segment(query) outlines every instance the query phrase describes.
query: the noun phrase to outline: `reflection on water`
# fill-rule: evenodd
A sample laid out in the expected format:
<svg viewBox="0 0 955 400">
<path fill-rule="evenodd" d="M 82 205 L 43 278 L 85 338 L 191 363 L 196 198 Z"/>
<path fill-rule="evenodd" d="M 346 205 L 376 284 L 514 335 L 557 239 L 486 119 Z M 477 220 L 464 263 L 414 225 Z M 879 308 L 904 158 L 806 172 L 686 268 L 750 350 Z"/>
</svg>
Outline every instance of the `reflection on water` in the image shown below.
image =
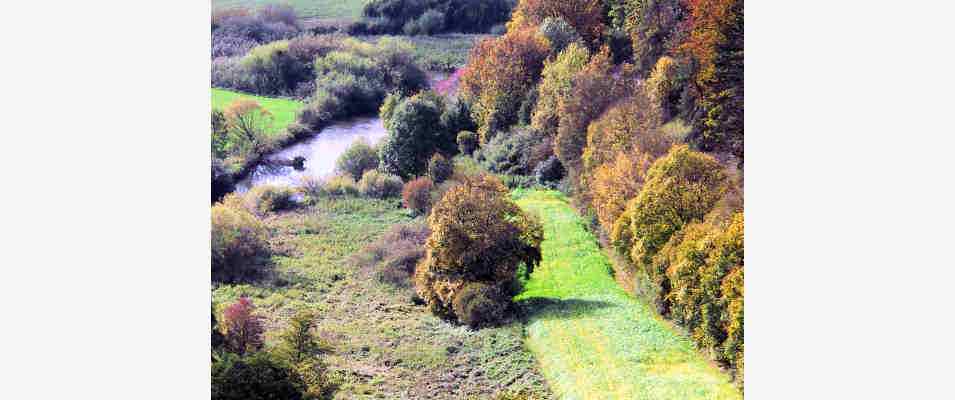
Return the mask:
<svg viewBox="0 0 955 400">
<path fill-rule="evenodd" d="M 237 183 L 235 191 L 244 192 L 252 187 L 267 184 L 287 186 L 296 186 L 303 176 L 326 177 L 333 173 L 337 159 L 349 145 L 359 138 L 364 138 L 373 145 L 387 135 L 380 118 L 359 118 L 334 124 L 321 131 L 318 135 L 275 153 L 259 164 L 247 178 Z M 304 164 L 294 165 L 297 157 L 304 157 Z"/>
</svg>

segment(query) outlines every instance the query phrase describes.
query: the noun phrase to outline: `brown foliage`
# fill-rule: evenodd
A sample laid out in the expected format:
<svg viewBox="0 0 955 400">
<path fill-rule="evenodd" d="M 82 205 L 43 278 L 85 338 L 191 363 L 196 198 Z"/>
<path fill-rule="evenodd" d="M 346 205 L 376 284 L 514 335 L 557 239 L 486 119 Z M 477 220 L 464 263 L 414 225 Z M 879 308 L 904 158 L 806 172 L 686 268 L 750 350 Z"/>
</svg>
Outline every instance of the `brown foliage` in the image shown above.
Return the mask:
<svg viewBox="0 0 955 400">
<path fill-rule="evenodd" d="M 599 0 L 521 0 L 513 13 L 512 21 L 508 23 L 508 30 L 524 28 L 530 26 L 539 26 L 547 17 L 559 17 L 568 22 L 587 43 L 591 49 L 596 49 L 600 42 L 604 28 L 603 2 Z"/>
</svg>

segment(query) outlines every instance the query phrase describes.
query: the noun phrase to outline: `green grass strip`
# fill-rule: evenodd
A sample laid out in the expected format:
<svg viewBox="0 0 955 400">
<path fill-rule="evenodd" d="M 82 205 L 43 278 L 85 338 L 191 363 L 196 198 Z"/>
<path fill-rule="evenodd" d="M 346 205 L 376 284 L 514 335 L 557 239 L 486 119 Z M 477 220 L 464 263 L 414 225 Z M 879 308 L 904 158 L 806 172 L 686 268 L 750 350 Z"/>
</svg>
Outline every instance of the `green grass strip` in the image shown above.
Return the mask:
<svg viewBox="0 0 955 400">
<path fill-rule="evenodd" d="M 540 215 L 544 227 L 545 239 L 542 245 L 543 261 L 526 284 L 525 289 L 516 299 L 526 305 L 530 312 L 526 341 L 529 348 L 539 361 L 543 374 L 560 399 L 742 399 L 742 394 L 731 384 L 729 376 L 710 363 L 694 347 L 689 339 L 675 331 L 655 315 L 648 305 L 628 295 L 612 278 L 609 261 L 565 197 L 557 191 L 519 190 L 513 195 L 523 210 Z"/>
<path fill-rule="evenodd" d="M 281 132 L 290 124 L 295 121 L 298 111 L 304 107 L 304 103 L 297 101 L 285 99 L 258 96 L 232 91 L 222 89 L 212 88 L 211 91 L 213 109 L 223 110 L 233 102 L 238 99 L 251 99 L 256 101 L 274 116 L 274 121 L 272 129 L 270 133 L 276 133 Z"/>
</svg>

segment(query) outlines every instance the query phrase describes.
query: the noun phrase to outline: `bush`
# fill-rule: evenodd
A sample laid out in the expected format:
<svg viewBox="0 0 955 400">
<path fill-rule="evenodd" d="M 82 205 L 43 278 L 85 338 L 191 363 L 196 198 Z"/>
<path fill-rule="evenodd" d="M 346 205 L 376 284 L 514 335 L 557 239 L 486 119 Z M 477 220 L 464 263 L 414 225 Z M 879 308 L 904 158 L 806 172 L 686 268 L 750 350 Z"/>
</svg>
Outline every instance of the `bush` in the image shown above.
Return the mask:
<svg viewBox="0 0 955 400">
<path fill-rule="evenodd" d="M 509 303 L 509 299 L 500 287 L 476 282 L 465 285 L 453 299 L 452 308 L 459 321 L 473 328 L 478 328 L 496 323 L 504 318 Z"/>
<path fill-rule="evenodd" d="M 447 101 L 441 116 L 441 127 L 451 140 L 455 140 L 457 134 L 463 131 L 473 131 L 478 128 L 471 116 L 471 107 L 467 102 L 457 97 Z M 454 143 L 446 142 L 450 147 L 442 148 L 442 151 L 448 154 L 453 154 L 455 149 Z"/>
<path fill-rule="evenodd" d="M 434 183 L 439 184 L 450 178 L 453 173 L 453 166 L 452 162 L 439 153 L 435 153 L 432 157 L 428 165 L 428 174 Z"/>
<path fill-rule="evenodd" d="M 299 312 L 290 319 L 288 327 L 278 335 L 279 343 L 275 349 L 276 353 L 291 364 L 296 365 L 311 360 L 323 350 L 323 346 L 314 336 L 312 331 L 315 327 L 315 320 L 316 316 L 310 312 Z"/>
<path fill-rule="evenodd" d="M 508 175 L 531 175 L 536 165 L 532 158 L 534 146 L 545 140 L 536 130 L 522 126 L 507 133 L 499 134 L 482 146 L 477 156 L 478 160 L 489 170 L 496 173 Z"/>
<path fill-rule="evenodd" d="M 405 183 L 402 193 L 403 205 L 407 208 L 413 211 L 418 215 L 425 215 L 431 209 L 431 191 L 433 187 L 433 181 L 426 177 L 421 177 Z"/>
<path fill-rule="evenodd" d="M 295 190 L 289 187 L 268 185 L 261 185 L 253 188 L 245 195 L 246 199 L 246 204 L 248 204 L 258 213 L 263 214 L 280 211 L 287 210 L 294 208 L 297 204 L 294 198 L 296 194 Z"/>
<path fill-rule="evenodd" d="M 241 355 L 257 351 L 263 346 L 263 339 L 264 327 L 262 318 L 256 314 L 254 306 L 248 298 L 242 297 L 223 311 L 223 321 L 225 338 L 228 349 L 232 352 Z"/>
<path fill-rule="evenodd" d="M 485 301 L 491 298 L 502 298 L 505 305 L 509 303 L 515 287 L 516 275 L 521 263 L 530 271 L 540 262 L 540 244 L 543 238 L 542 226 L 536 219 L 524 214 L 511 199 L 506 188 L 495 178 L 484 175 L 466 179 L 448 191 L 436 205 L 428 220 L 432 233 L 428 240 L 426 258 L 416 267 L 415 284 L 417 293 L 437 315 L 467 323 L 482 325 L 498 321 L 503 315 L 499 310 L 500 304 Z M 457 298 L 466 286 L 477 283 L 488 287 L 471 287 L 471 299 Z M 476 313 L 487 313 L 480 318 Z"/>
<path fill-rule="evenodd" d="M 646 176 L 646 183 L 638 196 L 628 206 L 632 216 L 631 227 L 634 240 L 631 258 L 640 265 L 649 265 L 653 256 L 669 240 L 671 235 L 690 222 L 699 221 L 711 210 L 727 189 L 727 177 L 719 163 L 710 156 L 691 150 L 685 145 L 678 145 L 673 147 L 667 155 L 654 162 Z"/>
<path fill-rule="evenodd" d="M 227 356 L 212 365 L 212 400 L 264 400 L 279 399 L 298 400 L 303 398 L 303 392 L 306 388 L 300 377 L 289 365 L 276 359 L 267 353 L 259 352 L 246 357 Z"/>
<path fill-rule="evenodd" d="M 351 25 L 348 30 L 352 35 L 409 34 L 435 34 L 452 30 L 471 33 L 486 32 L 492 25 L 507 22 L 514 0 L 371 0 L 364 7 L 361 20 Z"/>
<path fill-rule="evenodd" d="M 405 24 L 402 31 L 407 35 L 432 35 L 443 31 L 445 22 L 445 13 L 432 9 L 430 9 L 422 14 L 416 19 Z"/>
<path fill-rule="evenodd" d="M 537 182 L 542 185 L 552 186 L 561 180 L 565 174 L 565 170 L 557 157 L 553 155 L 545 161 L 537 165 L 534 170 L 534 175 Z"/>
<path fill-rule="evenodd" d="M 427 223 L 416 221 L 408 223 L 395 225 L 379 239 L 359 252 L 355 259 L 355 264 L 364 270 L 372 271 L 377 280 L 395 287 L 405 289 L 414 289 L 411 280 L 415 267 L 425 254 L 425 244 L 430 233 Z"/>
<path fill-rule="evenodd" d="M 333 176 L 324 182 L 324 191 L 327 195 L 335 197 L 336 196 L 356 196 L 360 195 L 360 191 L 354 179 L 350 175 L 345 174 Z"/>
<path fill-rule="evenodd" d="M 259 275 L 261 269 L 268 264 L 270 252 L 267 240 L 267 233 L 264 226 L 257 217 L 241 207 L 220 204 L 213 205 L 211 212 L 212 217 L 211 240 L 212 264 L 212 281 L 230 283 L 253 279 Z"/>
<path fill-rule="evenodd" d="M 460 131 L 457 136 L 457 142 L 460 153 L 470 156 L 474 153 L 478 146 L 478 137 L 476 133 L 469 131 Z"/>
<path fill-rule="evenodd" d="M 403 182 L 399 177 L 374 170 L 368 170 L 362 177 L 358 184 L 359 192 L 363 195 L 373 198 L 382 199 L 401 196 Z"/>
<path fill-rule="evenodd" d="M 339 157 L 336 162 L 336 171 L 339 173 L 346 173 L 352 176 L 359 177 L 363 176 L 366 171 L 377 168 L 379 164 L 379 160 L 377 150 L 373 147 L 363 138 L 359 138 L 350 145 Z"/>
</svg>

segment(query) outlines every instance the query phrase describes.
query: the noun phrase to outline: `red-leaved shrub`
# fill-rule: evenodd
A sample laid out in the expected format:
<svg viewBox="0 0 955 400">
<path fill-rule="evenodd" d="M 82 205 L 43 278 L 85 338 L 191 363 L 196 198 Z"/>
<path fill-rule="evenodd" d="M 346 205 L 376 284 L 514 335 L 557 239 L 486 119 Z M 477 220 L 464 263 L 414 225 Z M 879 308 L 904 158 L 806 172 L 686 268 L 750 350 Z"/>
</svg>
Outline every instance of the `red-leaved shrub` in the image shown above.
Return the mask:
<svg viewBox="0 0 955 400">
<path fill-rule="evenodd" d="M 223 313 L 223 325 L 225 329 L 226 343 L 230 351 L 234 352 L 240 355 L 258 350 L 263 344 L 262 336 L 264 331 L 264 325 L 261 317 L 255 314 L 254 306 L 248 298 L 242 297 L 235 303 L 226 308 Z"/>
</svg>

